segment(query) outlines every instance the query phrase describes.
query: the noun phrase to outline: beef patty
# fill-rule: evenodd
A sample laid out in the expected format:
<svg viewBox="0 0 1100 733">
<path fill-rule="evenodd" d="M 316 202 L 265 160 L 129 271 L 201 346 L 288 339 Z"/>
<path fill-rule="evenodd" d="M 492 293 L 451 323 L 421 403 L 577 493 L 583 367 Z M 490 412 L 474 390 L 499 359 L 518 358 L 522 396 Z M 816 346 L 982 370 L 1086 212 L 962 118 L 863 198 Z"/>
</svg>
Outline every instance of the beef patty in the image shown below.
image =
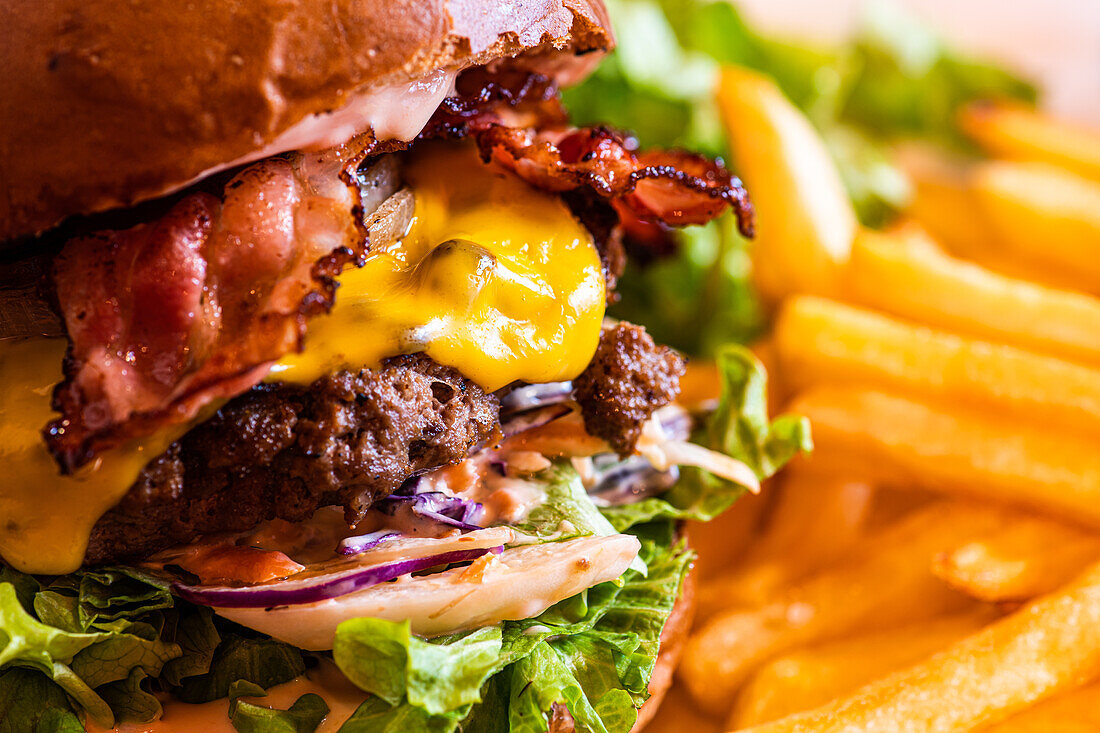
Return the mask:
<svg viewBox="0 0 1100 733">
<path fill-rule="evenodd" d="M 390 358 L 378 370 L 341 371 L 304 386 L 281 383 L 261 385 L 225 404 L 213 418 L 197 426 L 147 465 L 120 503 L 101 518 L 94 527 L 85 558 L 86 565 L 141 560 L 158 551 L 216 533 L 245 531 L 268 519 L 305 520 L 322 506 L 343 506 L 349 522 L 361 517 L 373 502 L 391 493 L 411 476 L 461 461 L 477 446 L 493 442 L 499 434 L 499 401 L 458 372 L 421 354 Z M 666 347 L 656 345 L 643 328 L 623 323 L 605 330 L 591 364 L 575 382 L 575 396 L 581 406 L 587 430 L 622 452 L 629 452 L 652 411 L 674 399 L 684 359 Z"/>
<path fill-rule="evenodd" d="M 679 392 L 679 380 L 685 370 L 685 359 L 673 349 L 656 344 L 643 327 L 621 322 L 603 329 L 599 346 L 590 364 L 573 383 L 575 400 L 580 404 L 586 430 L 590 434 L 603 439 L 622 455 L 630 455 L 641 433 L 642 427 L 655 410 L 670 403 Z"/>
<path fill-rule="evenodd" d="M 146 467 L 121 502 L 96 523 L 84 561 L 89 564 L 141 559 L 158 550 L 194 540 L 203 534 L 247 530 L 266 519 L 305 520 L 320 506 L 342 505 L 351 520 L 363 514 L 373 501 L 392 492 L 409 476 L 463 460 L 474 446 L 494 438 L 498 428 L 499 401 L 469 380 L 423 355 L 389 358 L 379 370 L 341 371 L 304 386 L 285 384 L 262 385 L 229 402 L 211 419 L 197 426 Z"/>
</svg>

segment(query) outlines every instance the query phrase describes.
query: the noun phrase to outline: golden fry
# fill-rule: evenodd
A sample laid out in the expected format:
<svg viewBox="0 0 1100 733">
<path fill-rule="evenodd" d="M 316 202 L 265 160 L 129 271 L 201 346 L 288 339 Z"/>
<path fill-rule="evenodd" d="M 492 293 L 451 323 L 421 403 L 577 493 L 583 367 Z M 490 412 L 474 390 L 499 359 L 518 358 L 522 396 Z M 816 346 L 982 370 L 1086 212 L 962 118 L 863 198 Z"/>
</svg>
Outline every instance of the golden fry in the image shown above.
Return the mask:
<svg viewBox="0 0 1100 733">
<path fill-rule="evenodd" d="M 1003 345 L 979 341 L 897 320 L 883 315 L 811 296 L 800 296 L 787 301 L 777 319 L 774 337 L 782 371 L 788 383 L 797 390 L 823 384 L 848 384 L 888 389 L 920 397 L 981 406 L 1045 423 L 1100 430 L 1100 370 Z"/>
<path fill-rule="evenodd" d="M 721 574 L 728 568 L 741 560 L 746 550 L 754 542 L 761 518 L 772 502 L 775 486 L 766 486 L 759 494 L 743 496 L 728 510 L 709 522 L 688 522 L 687 529 L 690 546 L 698 553 L 693 572 L 701 582 Z"/>
<path fill-rule="evenodd" d="M 758 232 L 753 245 L 753 267 L 757 285 L 765 296 L 775 301 L 792 292 L 831 294 L 837 292 L 841 268 L 846 261 L 857 226 L 855 214 L 834 162 L 811 124 L 768 77 L 741 67 L 724 68 L 718 91 L 718 103 L 736 161 L 736 169 L 752 193 Z"/>
<path fill-rule="evenodd" d="M 804 468 L 792 467 L 785 471 L 779 486 L 772 487 L 775 498 L 765 530 L 740 555 L 725 565 L 727 571 L 701 584 L 697 598 L 697 618 L 705 619 L 726 608 L 762 604 L 784 585 L 799 580 L 840 558 L 860 539 L 863 521 L 871 506 L 873 491 L 867 483 L 855 480 L 816 476 Z"/>
<path fill-rule="evenodd" d="M 898 151 L 897 160 L 912 182 L 912 194 L 906 213 L 953 253 L 966 259 L 983 260 L 996 249 L 991 240 L 987 226 L 980 217 L 975 216 L 976 205 L 970 189 L 969 166 L 946 157 L 940 150 L 926 145 L 908 145 Z"/>
<path fill-rule="evenodd" d="M 1086 687 L 1063 694 L 1040 703 L 1025 710 L 998 724 L 982 729 L 984 733 L 1096 733 L 1100 728 L 1100 683 L 1092 683 Z"/>
<path fill-rule="evenodd" d="M 1100 287 L 1100 183 L 1042 164 L 993 161 L 977 166 L 972 177 L 974 198 L 1008 257 L 1014 257 L 1026 263 L 1036 263 L 1047 269 L 1062 273 L 1067 278 L 1078 277 L 1082 288 L 1095 293 Z"/>
<path fill-rule="evenodd" d="M 995 156 L 1012 159 L 1043 161 L 1100 181 L 1100 130 L 1085 127 L 1054 119 L 1030 107 L 1006 101 L 993 103 L 986 102 L 972 104 L 962 109 L 959 118 L 960 127 L 972 138 Z"/>
<path fill-rule="evenodd" d="M 997 275 L 972 264 L 949 257 L 934 248 L 911 240 L 863 230 L 856 240 L 847 272 L 847 297 L 858 304 L 935 327 L 1096 366 L 1100 363 L 1100 299 L 1079 293 L 1064 292 Z"/>
<path fill-rule="evenodd" d="M 962 545 L 937 558 L 933 565 L 933 572 L 955 588 L 979 600 L 991 602 L 1024 601 L 1055 590 L 1079 574 L 1085 567 L 1100 559 L 1100 536 L 1056 521 L 1035 517 L 1020 517 L 1016 522 L 986 537 Z"/>
<path fill-rule="evenodd" d="M 680 733 L 687 730 L 693 733 L 720 733 L 725 729 L 718 719 L 707 716 L 701 712 L 681 685 L 674 684 L 667 693 L 653 718 L 644 728 L 644 733 Z"/>
<path fill-rule="evenodd" d="M 1032 281 L 1054 288 L 1096 293 L 1100 288 L 1100 283 L 1086 274 L 1048 262 L 1041 257 L 1034 259 L 1017 250 L 1006 249 L 980 207 L 979 194 L 974 190 L 975 166 L 959 162 L 946 157 L 938 150 L 926 145 L 906 145 L 898 152 L 897 159 L 912 180 L 912 194 L 905 213 L 911 220 L 894 225 L 891 231 L 905 237 L 933 238 L 954 256 L 974 262 L 1007 277 Z"/>
<path fill-rule="evenodd" d="M 1100 673 L 1100 565 L 1094 565 L 1063 591 L 1040 599 L 919 664 L 869 684 L 847 697 L 810 711 L 749 729 L 753 733 L 851 733 L 857 731 L 884 733 L 930 731 L 966 731 L 1001 721 L 1037 702 L 1074 687 L 1079 682 Z"/>
<path fill-rule="evenodd" d="M 792 407 L 793 412 L 808 416 L 814 428 L 815 451 L 858 472 L 891 484 L 920 486 L 954 495 L 1024 504 L 1100 528 L 1100 456 L 1095 435 L 1058 430 L 1055 426 L 1015 420 L 961 407 L 938 407 L 878 392 L 849 388 L 820 388 L 803 395 Z"/>
<path fill-rule="evenodd" d="M 849 693 L 870 681 L 925 658 L 954 642 L 977 631 L 997 617 L 991 609 L 983 609 L 976 612 L 945 617 L 927 622 L 851 638 L 797 651 L 774 660 L 759 670 L 741 692 L 729 724 L 730 729 L 738 729 L 753 726 L 817 707 Z"/>
<path fill-rule="evenodd" d="M 1011 514 L 996 509 L 942 502 L 915 513 L 859 546 L 844 562 L 789 587 L 758 607 L 728 611 L 712 618 L 688 642 L 680 669 L 681 678 L 703 709 L 720 714 L 731 706 L 734 693 L 761 664 L 797 648 L 857 634 L 882 630 L 935 617 L 967 606 L 967 601 L 930 574 L 931 559 L 946 548 L 1002 525 Z"/>
</svg>

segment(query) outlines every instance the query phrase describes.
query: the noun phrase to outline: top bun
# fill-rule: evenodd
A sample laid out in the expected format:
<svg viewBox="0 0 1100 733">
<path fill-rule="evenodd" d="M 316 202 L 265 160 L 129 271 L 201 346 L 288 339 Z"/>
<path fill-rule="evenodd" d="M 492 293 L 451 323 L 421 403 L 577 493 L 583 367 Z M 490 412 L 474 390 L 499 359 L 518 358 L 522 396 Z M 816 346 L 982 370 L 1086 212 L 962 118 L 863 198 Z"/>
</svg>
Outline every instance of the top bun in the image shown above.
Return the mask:
<svg viewBox="0 0 1100 733">
<path fill-rule="evenodd" d="M 521 54 L 539 68 L 566 79 L 591 64 L 566 63 L 582 53 L 609 50 L 614 41 L 602 0 L 298 0 L 149 1 L 121 3 L 110 0 L 14 0 L 0 8 L 6 41 L 1 44 L 0 177 L 0 241 L 40 233 L 69 216 L 129 205 L 178 189 L 210 170 L 266 152 L 281 133 L 311 115 L 340 109 L 355 95 L 420 79 L 439 69 L 455 70 Z"/>
</svg>

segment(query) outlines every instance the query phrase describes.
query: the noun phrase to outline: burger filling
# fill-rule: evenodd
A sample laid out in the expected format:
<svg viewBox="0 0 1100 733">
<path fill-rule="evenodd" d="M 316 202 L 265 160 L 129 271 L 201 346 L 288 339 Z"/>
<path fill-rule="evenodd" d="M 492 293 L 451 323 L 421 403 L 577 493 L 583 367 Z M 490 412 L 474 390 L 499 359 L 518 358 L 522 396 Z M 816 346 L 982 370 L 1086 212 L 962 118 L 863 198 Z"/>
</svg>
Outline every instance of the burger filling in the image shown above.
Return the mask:
<svg viewBox="0 0 1100 733">
<path fill-rule="evenodd" d="M 690 559 L 673 523 L 715 515 L 804 445 L 807 432 L 796 419 L 768 425 L 758 364 L 741 351 L 724 355 L 725 392 L 713 415 L 676 404 L 685 360 L 636 326 L 604 318 L 623 264 L 622 234 L 653 243 L 673 226 L 703 223 L 731 209 L 749 234 L 752 213 L 739 183 L 720 164 L 683 153 L 645 152 L 613 130 L 569 128 L 550 81 L 533 73 L 474 69 L 463 74 L 415 142 L 381 141 L 366 133 L 328 150 L 287 153 L 198 184 L 126 228 L 86 229 L 68 238 L 52 262 L 51 293 L 67 338 L 0 341 L 5 480 L 1 531 L 0 628 L 23 626 L 65 636 L 65 644 L 30 645 L 16 663 L 47 671 L 74 709 L 99 725 L 157 718 L 168 695 L 185 703 L 238 696 L 300 676 L 308 665 L 334 665 L 364 693 L 356 730 L 477 730 L 479 716 L 504 714 L 515 731 L 569 717 L 579 730 L 628 730 L 645 698 L 664 627 Z"/>
</svg>

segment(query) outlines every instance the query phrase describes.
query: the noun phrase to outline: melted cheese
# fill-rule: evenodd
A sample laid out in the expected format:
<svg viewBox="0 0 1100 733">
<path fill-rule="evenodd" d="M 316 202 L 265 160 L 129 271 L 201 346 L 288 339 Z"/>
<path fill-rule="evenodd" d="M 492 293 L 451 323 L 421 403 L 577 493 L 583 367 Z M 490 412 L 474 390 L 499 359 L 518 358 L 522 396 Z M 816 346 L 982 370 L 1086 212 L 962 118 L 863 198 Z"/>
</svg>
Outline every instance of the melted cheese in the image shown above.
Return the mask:
<svg viewBox="0 0 1100 733">
<path fill-rule="evenodd" d="M 0 557 L 21 571 L 45 574 L 64 574 L 80 567 L 92 526 L 129 488 L 147 462 L 165 450 L 187 427 L 172 429 L 108 452 L 72 476 L 62 476 L 46 448 L 41 431 L 56 414 L 49 409 L 53 385 L 61 379 L 61 365 L 67 342 L 59 338 L 0 342 L 0 423 L 3 427 L 0 443 Z"/>
<path fill-rule="evenodd" d="M 310 324 L 305 353 L 289 355 L 273 368 L 271 379 L 309 382 L 338 368 L 370 367 L 395 354 L 424 351 L 492 391 L 515 380 L 540 382 L 570 379 L 585 369 L 597 346 L 606 297 L 600 259 L 589 235 L 556 197 L 537 191 L 512 176 L 495 173 L 477 161 L 471 148 L 436 146 L 412 160 L 405 174 L 416 195 L 416 216 L 404 240 L 370 254 L 364 267 L 343 274 L 334 311 Z M 53 385 L 60 380 L 65 340 L 0 341 L 0 468 L 0 556 L 20 571 L 59 575 L 79 568 L 93 524 L 125 494 L 146 463 L 186 431 L 190 425 L 177 426 L 107 452 L 73 476 L 61 476 L 47 451 L 40 431 L 55 416 L 49 406 Z"/>
<path fill-rule="evenodd" d="M 454 367 L 489 391 L 517 380 L 541 382 L 571 379 L 585 368 L 597 347 L 605 302 L 605 288 L 599 256 L 589 235 L 557 197 L 534 189 L 511 175 L 498 173 L 480 163 L 471 147 L 438 145 L 412 158 L 404 174 L 416 197 L 416 213 L 408 234 L 398 243 L 369 253 L 365 266 L 342 274 L 334 310 L 310 323 L 304 352 L 287 356 L 272 369 L 271 379 L 307 383 L 338 368 L 372 367 L 393 354 L 425 351 L 438 362 Z"/>
</svg>

